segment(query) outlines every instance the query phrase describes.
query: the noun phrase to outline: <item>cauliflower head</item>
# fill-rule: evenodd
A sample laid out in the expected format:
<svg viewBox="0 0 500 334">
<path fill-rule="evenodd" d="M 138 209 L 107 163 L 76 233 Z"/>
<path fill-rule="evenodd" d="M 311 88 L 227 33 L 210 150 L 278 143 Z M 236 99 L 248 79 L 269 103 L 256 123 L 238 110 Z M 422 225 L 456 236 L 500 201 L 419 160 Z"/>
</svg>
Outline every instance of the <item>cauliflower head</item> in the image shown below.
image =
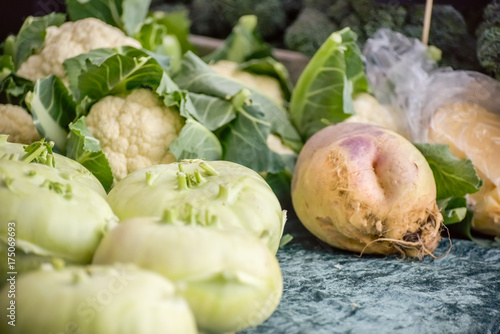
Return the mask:
<svg viewBox="0 0 500 334">
<path fill-rule="evenodd" d="M 170 145 L 179 135 L 185 121 L 176 110 L 165 106 L 159 98 L 150 90 L 141 88 L 134 90 L 126 96 L 109 96 L 105 97 L 93 105 L 86 119 L 87 126 L 92 135 L 99 140 L 103 151 L 108 160 L 116 182 L 120 180 L 133 171 L 153 165 L 175 162 L 175 156 L 167 150 Z"/>
<path fill-rule="evenodd" d="M 66 22 L 59 27 L 51 26 L 46 29 L 46 35 L 45 40 L 40 52 L 29 57 L 18 69 L 17 74 L 30 80 L 35 81 L 40 78 L 53 74 L 65 79 L 65 75 L 62 63 L 67 59 L 99 48 L 110 48 L 122 46 L 129 46 L 140 48 L 141 44 L 136 40 L 125 35 L 122 31 L 95 18 L 87 18 L 73 22 Z"/>
<path fill-rule="evenodd" d="M 361 93 L 354 98 L 353 103 L 355 114 L 347 119 L 345 122 L 355 122 L 372 124 L 380 126 L 398 133 L 409 139 L 409 134 L 404 125 L 403 126 L 403 121 L 400 116 L 399 116 L 387 106 L 381 105 L 376 98 L 369 94 L 365 93 Z"/>
<path fill-rule="evenodd" d="M 221 60 L 209 66 L 219 74 L 219 75 L 233 79 L 245 85 L 258 91 L 271 99 L 280 105 L 283 105 L 285 100 L 282 89 L 278 80 L 270 76 L 254 74 L 247 72 L 238 69 L 238 64 L 235 62 L 225 60 Z"/>
<path fill-rule="evenodd" d="M 10 142 L 26 144 L 30 144 L 35 141 L 40 140 L 39 135 L 37 130 L 33 123 L 33 120 L 31 116 L 26 110 L 19 106 L 8 104 L 0 104 L 0 134 L 5 134 L 9 135 L 8 140 Z"/>
</svg>

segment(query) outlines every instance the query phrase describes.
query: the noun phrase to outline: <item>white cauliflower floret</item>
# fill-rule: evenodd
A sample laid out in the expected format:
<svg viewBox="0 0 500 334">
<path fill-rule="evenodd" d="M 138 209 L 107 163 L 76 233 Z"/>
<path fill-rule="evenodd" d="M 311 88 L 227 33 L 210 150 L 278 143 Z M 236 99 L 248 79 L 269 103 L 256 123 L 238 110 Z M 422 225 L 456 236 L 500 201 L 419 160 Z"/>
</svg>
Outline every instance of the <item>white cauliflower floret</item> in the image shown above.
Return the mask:
<svg viewBox="0 0 500 334">
<path fill-rule="evenodd" d="M 10 142 L 29 144 L 40 139 L 36 127 L 34 126 L 32 117 L 26 110 L 19 106 L 8 104 L 0 104 L 0 134 L 5 134 L 9 135 L 8 140 Z"/>
<path fill-rule="evenodd" d="M 66 77 L 62 64 L 65 60 L 98 48 L 110 48 L 122 46 L 131 46 L 140 48 L 141 44 L 136 40 L 127 36 L 119 29 L 109 25 L 100 20 L 93 18 L 87 18 L 73 22 L 66 22 L 59 27 L 51 26 L 46 29 L 46 35 L 44 43 L 40 52 L 31 56 L 22 64 L 17 72 L 18 75 L 34 81 L 40 78 L 53 74 L 62 78 Z"/>
<path fill-rule="evenodd" d="M 256 90 L 275 101 L 280 105 L 284 105 L 284 96 L 280 84 L 277 79 L 266 75 L 260 75 L 247 72 L 238 69 L 238 64 L 231 61 L 221 60 L 214 64 L 211 64 L 210 67 L 222 76 L 231 78 L 244 84 L 247 86 Z"/>
<path fill-rule="evenodd" d="M 184 120 L 180 115 L 178 111 L 165 106 L 153 92 L 147 89 L 136 89 L 126 96 L 108 96 L 95 103 L 91 108 L 86 120 L 88 128 L 94 137 L 99 139 L 103 152 L 109 161 L 116 182 L 120 180 L 133 171 L 156 164 L 170 163 L 175 161 L 175 157 L 168 149 L 169 145 L 177 138 L 184 124 Z"/>
</svg>

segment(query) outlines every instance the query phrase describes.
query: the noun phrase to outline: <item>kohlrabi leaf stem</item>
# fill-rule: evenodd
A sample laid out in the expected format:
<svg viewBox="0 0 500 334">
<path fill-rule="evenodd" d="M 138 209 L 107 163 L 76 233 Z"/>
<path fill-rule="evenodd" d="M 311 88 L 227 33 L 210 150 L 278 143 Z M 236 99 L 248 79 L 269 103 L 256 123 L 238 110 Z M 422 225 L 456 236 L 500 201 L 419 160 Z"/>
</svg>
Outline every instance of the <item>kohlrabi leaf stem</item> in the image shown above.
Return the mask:
<svg viewBox="0 0 500 334">
<path fill-rule="evenodd" d="M 174 208 L 172 208 L 164 210 L 162 218 L 162 222 L 169 224 L 173 224 L 176 221 L 177 217 L 177 213 L 176 213 Z"/>
<path fill-rule="evenodd" d="M 202 176 L 200 171 L 198 170 L 197 169 L 194 173 L 196 181 L 198 184 L 202 184 L 202 183 L 206 182 L 206 179 Z"/>
<path fill-rule="evenodd" d="M 146 175 L 146 183 L 148 186 L 152 186 L 157 179 L 159 175 L 160 174 L 156 173 L 147 172 Z"/>
<path fill-rule="evenodd" d="M 188 187 L 187 178 L 186 174 L 182 172 L 178 172 L 177 175 L 177 185 L 178 185 L 177 189 L 180 190 L 188 190 Z"/>
<path fill-rule="evenodd" d="M 21 161 L 29 163 L 34 162 L 44 164 L 51 167 L 55 167 L 55 162 L 53 158 L 53 153 L 52 149 L 54 146 L 54 142 L 45 142 L 43 138 L 42 140 L 35 142 L 28 146 L 25 146 L 24 149 L 26 151 L 25 155 L 21 157 Z"/>
<path fill-rule="evenodd" d="M 217 197 L 218 199 L 223 200 L 227 200 L 229 197 L 229 192 L 227 188 L 228 187 L 222 186 L 224 185 L 219 185 L 219 191 Z"/>
<path fill-rule="evenodd" d="M 219 174 L 214 168 L 207 163 L 205 162 L 201 162 L 199 166 L 205 171 L 208 176 L 214 176 Z"/>
</svg>

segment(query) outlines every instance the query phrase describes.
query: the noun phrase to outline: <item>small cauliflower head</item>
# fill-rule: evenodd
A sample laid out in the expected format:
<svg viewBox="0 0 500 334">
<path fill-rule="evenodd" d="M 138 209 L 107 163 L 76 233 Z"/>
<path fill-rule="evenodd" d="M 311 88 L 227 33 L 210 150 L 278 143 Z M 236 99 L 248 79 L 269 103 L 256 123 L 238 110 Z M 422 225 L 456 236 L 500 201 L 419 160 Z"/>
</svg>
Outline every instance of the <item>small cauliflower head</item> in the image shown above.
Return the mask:
<svg viewBox="0 0 500 334">
<path fill-rule="evenodd" d="M 9 135 L 8 140 L 10 142 L 25 144 L 29 144 L 40 139 L 36 127 L 34 126 L 32 117 L 26 110 L 19 106 L 8 104 L 0 104 L 0 134 L 5 134 Z"/>
<path fill-rule="evenodd" d="M 40 52 L 29 57 L 20 67 L 17 72 L 18 75 L 34 81 L 52 74 L 62 78 L 66 78 L 62 64 L 65 60 L 98 48 L 112 48 L 122 46 L 129 46 L 140 48 L 141 44 L 136 40 L 125 35 L 122 31 L 95 18 L 87 18 L 73 22 L 66 22 L 59 27 L 51 26 L 46 29 L 46 37 Z"/>
<path fill-rule="evenodd" d="M 380 104 L 376 98 L 369 94 L 365 93 L 361 93 L 354 98 L 353 103 L 355 114 L 347 119 L 346 122 L 363 123 L 376 125 L 393 131 L 409 139 L 409 134 L 406 130 L 403 124 L 403 120 L 393 111 L 387 106 Z"/>
<path fill-rule="evenodd" d="M 222 60 L 210 65 L 210 67 L 220 75 L 226 77 L 231 78 L 245 85 L 258 91 L 271 99 L 280 105 L 283 105 L 285 100 L 279 81 L 271 76 L 254 74 L 238 69 L 238 63 L 226 60 Z"/>
<path fill-rule="evenodd" d="M 165 106 L 159 98 L 150 90 L 141 88 L 134 90 L 126 96 L 106 96 L 92 106 L 86 120 L 87 127 L 94 137 L 99 140 L 103 151 L 109 162 L 116 182 L 120 180 L 133 171 L 149 166 L 174 162 L 176 157 L 167 149 L 178 136 L 184 124 L 184 120 L 177 110 Z"/>
</svg>

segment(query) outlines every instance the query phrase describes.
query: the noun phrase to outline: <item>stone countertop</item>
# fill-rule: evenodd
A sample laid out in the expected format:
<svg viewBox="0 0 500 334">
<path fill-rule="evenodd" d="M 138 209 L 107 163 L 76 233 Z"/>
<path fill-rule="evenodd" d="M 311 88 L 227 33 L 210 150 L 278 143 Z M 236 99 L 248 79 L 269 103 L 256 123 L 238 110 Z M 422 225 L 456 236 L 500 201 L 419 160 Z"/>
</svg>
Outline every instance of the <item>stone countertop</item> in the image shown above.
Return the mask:
<svg viewBox="0 0 500 334">
<path fill-rule="evenodd" d="M 260 326 L 242 331 L 237 334 L 285 334 L 384 333 L 489 333 L 493 334 L 500 333 L 500 249 L 482 247 L 468 240 L 452 239 L 453 247 L 448 255 L 437 260 L 428 256 L 421 260 L 408 258 L 404 259 L 397 255 L 385 257 L 365 255 L 361 258 L 356 254 L 333 249 L 312 236 L 295 218 L 288 222 L 285 231 L 295 238 L 277 252 L 284 279 L 284 293 L 279 307 L 269 319 Z M 449 240 L 443 240 L 435 251 L 437 255 L 446 253 L 450 245 Z"/>
</svg>

